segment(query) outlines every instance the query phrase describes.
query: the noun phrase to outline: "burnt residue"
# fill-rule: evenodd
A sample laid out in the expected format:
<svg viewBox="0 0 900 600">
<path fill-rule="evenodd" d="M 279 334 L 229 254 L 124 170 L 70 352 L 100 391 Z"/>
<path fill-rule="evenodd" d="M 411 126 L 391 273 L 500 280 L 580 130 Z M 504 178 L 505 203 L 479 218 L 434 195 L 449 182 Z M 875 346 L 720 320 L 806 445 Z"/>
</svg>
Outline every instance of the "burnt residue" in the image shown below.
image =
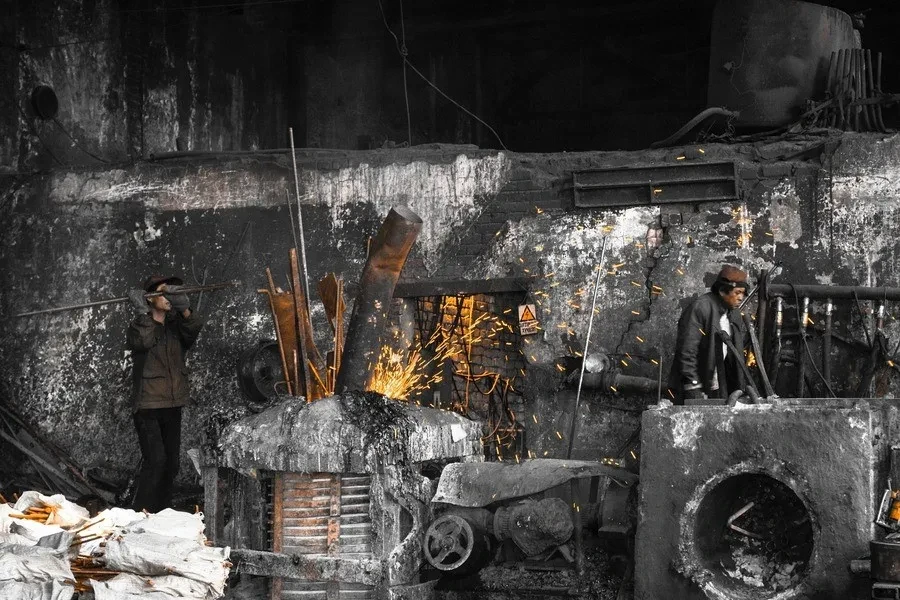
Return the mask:
<svg viewBox="0 0 900 600">
<path fill-rule="evenodd" d="M 363 453 L 373 452 L 377 456 L 392 456 L 397 464 L 410 465 L 409 449 L 406 444 L 409 439 L 413 422 L 400 403 L 375 392 L 350 391 L 339 395 L 344 420 L 358 428 L 363 434 Z"/>
</svg>

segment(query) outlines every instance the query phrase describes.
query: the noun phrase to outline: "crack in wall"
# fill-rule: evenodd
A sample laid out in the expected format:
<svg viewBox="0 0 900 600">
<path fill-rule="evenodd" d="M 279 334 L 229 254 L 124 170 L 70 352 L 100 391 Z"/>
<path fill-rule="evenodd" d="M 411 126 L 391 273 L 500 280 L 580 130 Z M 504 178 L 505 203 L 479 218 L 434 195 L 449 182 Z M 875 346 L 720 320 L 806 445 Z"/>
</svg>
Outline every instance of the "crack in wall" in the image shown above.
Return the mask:
<svg viewBox="0 0 900 600">
<path fill-rule="evenodd" d="M 662 242 L 652 252 L 648 252 L 647 265 L 644 269 L 644 286 L 647 291 L 646 304 L 642 305 L 642 317 L 629 319 L 627 326 L 623 331 L 612 353 L 616 356 L 623 356 L 622 349 L 635 324 L 648 322 L 651 318 L 651 313 L 654 301 L 662 292 L 654 291 L 653 276 L 654 272 L 662 260 L 669 256 L 673 245 L 671 240 L 667 234 L 667 228 L 661 226 Z M 649 232 L 655 228 L 647 228 Z"/>
</svg>

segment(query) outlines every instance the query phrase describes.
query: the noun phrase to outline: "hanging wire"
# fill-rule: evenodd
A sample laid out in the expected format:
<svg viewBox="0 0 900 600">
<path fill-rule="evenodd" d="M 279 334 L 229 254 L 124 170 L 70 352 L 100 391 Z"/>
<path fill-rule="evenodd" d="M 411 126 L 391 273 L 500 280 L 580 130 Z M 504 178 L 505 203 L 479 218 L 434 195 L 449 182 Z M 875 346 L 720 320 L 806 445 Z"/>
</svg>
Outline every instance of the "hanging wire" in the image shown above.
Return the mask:
<svg viewBox="0 0 900 600">
<path fill-rule="evenodd" d="M 457 102 L 432 82 L 412 64 L 408 58 L 406 48 L 388 24 L 381 0 L 377 0 L 381 13 L 384 24 L 388 32 L 393 37 L 397 49 L 407 66 L 427 84 L 443 97 L 465 113 L 487 128 L 495 137 L 503 150 L 509 151 L 499 135 L 489 124 Z"/>
<path fill-rule="evenodd" d="M 89 156 L 102 163 L 106 164 L 110 164 L 110 161 L 100 157 L 83 147 L 66 129 L 55 116 L 51 119 L 57 126 L 72 142 L 74 146 Z"/>
<path fill-rule="evenodd" d="M 403 61 L 403 84 L 407 122 L 408 146 L 412 147 L 411 120 L 407 79 L 407 62 L 408 50 L 406 46 L 405 29 L 405 23 L 402 0 L 399 1 L 400 11 L 401 35 L 402 41 L 400 50 Z"/>
</svg>

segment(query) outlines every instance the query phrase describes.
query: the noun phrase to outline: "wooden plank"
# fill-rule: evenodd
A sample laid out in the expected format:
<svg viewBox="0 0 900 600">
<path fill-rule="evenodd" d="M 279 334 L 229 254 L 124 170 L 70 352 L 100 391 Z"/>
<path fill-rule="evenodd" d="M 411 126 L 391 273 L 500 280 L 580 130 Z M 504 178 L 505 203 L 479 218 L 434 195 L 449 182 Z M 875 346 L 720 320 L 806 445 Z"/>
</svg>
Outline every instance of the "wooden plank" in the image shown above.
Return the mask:
<svg viewBox="0 0 900 600">
<path fill-rule="evenodd" d="M 370 555 L 361 555 L 357 557 L 349 557 L 342 555 L 334 557 L 323 556 L 319 557 L 310 557 L 300 554 L 293 556 L 282 553 L 261 552 L 243 549 L 232 549 L 231 559 L 235 566 L 235 570 L 245 574 L 319 581 L 337 581 L 370 585 L 377 585 L 381 582 L 383 567 L 380 560 Z"/>
<path fill-rule="evenodd" d="M 335 474 L 332 481 L 331 496 L 330 515 L 327 530 L 327 551 L 329 555 L 335 555 L 339 553 L 341 544 L 340 535 L 340 519 L 342 506 L 341 489 L 341 474 Z"/>
<path fill-rule="evenodd" d="M 226 545 L 224 538 L 224 497 L 219 486 L 220 478 L 220 468 L 216 466 L 205 466 L 201 471 L 204 494 L 204 513 L 206 533 L 207 538 L 215 545 L 222 546 Z"/>
<path fill-rule="evenodd" d="M 273 479 L 272 488 L 273 546 L 273 553 L 280 553 L 282 550 L 283 536 L 283 525 L 282 521 L 283 507 L 283 475 L 280 473 L 276 473 Z M 274 577 L 270 585 L 271 596 L 271 600 L 281 600 L 282 592 L 282 577 Z"/>
</svg>

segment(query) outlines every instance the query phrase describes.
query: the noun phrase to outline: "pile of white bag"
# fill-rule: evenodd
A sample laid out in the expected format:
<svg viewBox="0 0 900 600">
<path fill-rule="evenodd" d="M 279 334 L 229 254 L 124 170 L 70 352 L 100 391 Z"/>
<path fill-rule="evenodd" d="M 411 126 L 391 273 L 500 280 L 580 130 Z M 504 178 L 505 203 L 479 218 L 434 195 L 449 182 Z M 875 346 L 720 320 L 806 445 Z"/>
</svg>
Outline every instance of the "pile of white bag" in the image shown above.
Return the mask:
<svg viewBox="0 0 900 600">
<path fill-rule="evenodd" d="M 112 508 L 89 520 L 88 511 L 68 501 L 61 495 L 45 496 L 35 492 L 25 492 L 14 505 L 0 502 L 0 599 L 35 600 L 71 600 L 76 590 L 75 585 L 89 590 L 80 596 L 100 600 L 215 600 L 223 596 L 225 584 L 231 565 L 228 561 L 230 549 L 209 546 L 205 536 L 202 513 L 193 514 L 167 509 L 155 514 L 140 513 L 126 509 Z M 100 573 L 118 573 L 113 578 L 99 577 Z"/>
</svg>

